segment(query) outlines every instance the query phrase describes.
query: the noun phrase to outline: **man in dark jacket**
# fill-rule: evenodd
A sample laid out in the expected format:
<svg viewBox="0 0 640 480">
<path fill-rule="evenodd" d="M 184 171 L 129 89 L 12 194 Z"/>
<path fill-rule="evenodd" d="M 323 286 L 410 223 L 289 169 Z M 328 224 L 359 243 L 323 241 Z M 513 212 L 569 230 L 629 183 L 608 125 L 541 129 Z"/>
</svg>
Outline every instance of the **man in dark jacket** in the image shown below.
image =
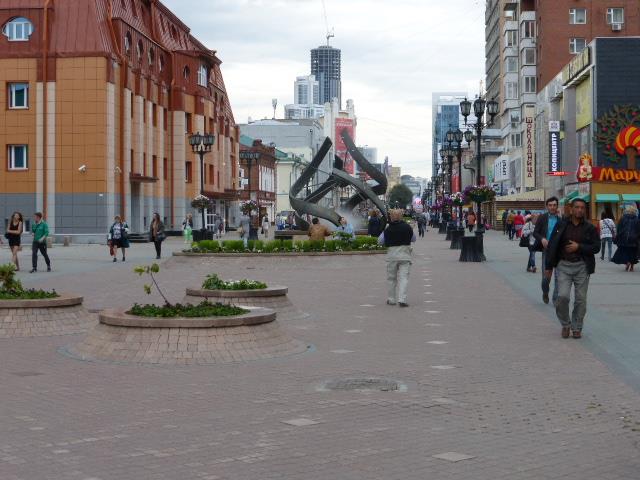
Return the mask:
<svg viewBox="0 0 640 480">
<path fill-rule="evenodd" d="M 535 224 L 535 228 L 533 234 L 535 241 L 535 251 L 542 251 L 542 276 L 541 285 L 543 302 L 548 305 L 549 299 L 550 281 L 547 279 L 544 268 L 546 256 L 546 251 L 553 231 L 560 218 L 558 211 L 559 200 L 554 196 L 547 199 L 545 203 L 547 212 L 539 216 Z M 552 298 L 554 305 L 558 295 L 558 290 L 557 271 L 554 277 L 554 289 Z"/>
<path fill-rule="evenodd" d="M 556 314 L 562 326 L 562 338 L 568 338 L 572 330 L 574 338 L 581 338 L 581 333 L 586 310 L 589 276 L 595 272 L 595 255 L 600 251 L 600 242 L 596 228 L 586 218 L 586 202 L 580 198 L 575 198 L 572 203 L 570 218 L 561 220 L 554 229 L 547 250 L 545 269 L 547 278 L 551 277 L 552 269 L 556 268 L 558 281 L 558 298 L 555 303 Z M 574 306 L 570 319 L 569 312 L 570 292 L 574 285 Z"/>
<path fill-rule="evenodd" d="M 407 299 L 407 295 L 409 280 L 410 268 L 412 261 L 412 249 L 411 244 L 416 241 L 416 237 L 411 226 L 402 220 L 403 216 L 402 210 L 397 209 L 389 211 L 389 216 L 390 222 L 384 232 L 379 235 L 378 243 L 387 247 L 387 266 L 388 296 L 387 305 L 394 305 L 398 304 L 401 307 L 408 307 Z"/>
</svg>

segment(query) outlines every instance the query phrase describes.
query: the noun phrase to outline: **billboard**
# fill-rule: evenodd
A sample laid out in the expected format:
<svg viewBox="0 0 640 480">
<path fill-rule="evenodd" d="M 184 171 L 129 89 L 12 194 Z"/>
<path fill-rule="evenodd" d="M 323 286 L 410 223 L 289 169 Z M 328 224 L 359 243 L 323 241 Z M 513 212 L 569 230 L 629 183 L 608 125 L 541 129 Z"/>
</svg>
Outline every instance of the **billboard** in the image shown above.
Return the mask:
<svg viewBox="0 0 640 480">
<path fill-rule="evenodd" d="M 348 153 L 346 146 L 343 141 L 341 135 L 342 132 L 345 128 L 355 144 L 356 139 L 355 136 L 355 127 L 353 119 L 345 118 L 336 118 L 335 123 L 335 154 L 341 158 L 344 162 L 344 171 L 352 175 L 355 173 L 354 162 Z"/>
<path fill-rule="evenodd" d="M 562 149 L 560 135 L 560 131 L 549 131 L 549 168 L 548 172 L 555 174 L 562 171 Z"/>
<path fill-rule="evenodd" d="M 535 109 L 535 105 L 525 105 L 524 110 L 525 133 L 524 146 L 525 151 L 524 162 L 524 188 L 535 188 Z"/>
</svg>

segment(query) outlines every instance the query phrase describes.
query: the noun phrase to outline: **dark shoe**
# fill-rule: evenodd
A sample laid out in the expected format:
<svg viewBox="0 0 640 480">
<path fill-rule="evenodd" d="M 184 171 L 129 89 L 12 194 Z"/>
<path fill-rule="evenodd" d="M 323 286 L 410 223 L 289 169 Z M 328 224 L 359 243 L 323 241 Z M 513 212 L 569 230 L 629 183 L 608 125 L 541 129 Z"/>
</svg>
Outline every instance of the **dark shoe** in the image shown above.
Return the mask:
<svg viewBox="0 0 640 480">
<path fill-rule="evenodd" d="M 47 268 L 47 272 L 51 272 L 51 268 L 49 265 Z"/>
<path fill-rule="evenodd" d="M 545 304 L 548 304 L 549 302 L 549 297 L 548 293 L 543 293 L 542 299 Z"/>
<path fill-rule="evenodd" d="M 29 271 L 31 272 L 28 273 L 36 273 L 37 271 L 35 268 Z"/>
<path fill-rule="evenodd" d="M 389 300 L 386 301 L 387 305 L 396 305 L 396 302 L 393 302 Z"/>
<path fill-rule="evenodd" d="M 117 262 L 117 258 L 114 257 L 113 260 L 114 263 Z"/>
<path fill-rule="evenodd" d="M 563 339 L 569 338 L 570 334 L 570 327 L 563 327 L 562 330 L 561 335 Z"/>
<path fill-rule="evenodd" d="M 409 304 L 403 302 L 399 302 L 398 304 L 399 306 L 404 308 L 405 307 L 409 307 Z"/>
<path fill-rule="evenodd" d="M 582 335 L 581 334 L 581 330 L 575 330 L 571 333 L 573 333 L 573 338 L 576 339 L 580 339 Z"/>
<path fill-rule="evenodd" d="M 122 260 L 122 262 L 125 262 L 125 257 L 123 257 Z"/>
<path fill-rule="evenodd" d="M 536 273 L 537 272 L 537 268 L 536 267 L 532 267 L 532 268 L 531 272 L 534 273 Z"/>
</svg>

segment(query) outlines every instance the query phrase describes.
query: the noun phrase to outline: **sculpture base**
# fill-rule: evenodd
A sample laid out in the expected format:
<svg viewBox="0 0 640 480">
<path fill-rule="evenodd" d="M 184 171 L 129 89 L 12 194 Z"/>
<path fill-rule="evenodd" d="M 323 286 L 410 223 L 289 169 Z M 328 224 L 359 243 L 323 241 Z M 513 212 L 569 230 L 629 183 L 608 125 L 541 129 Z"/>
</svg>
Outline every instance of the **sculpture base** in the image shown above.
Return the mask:
<svg viewBox="0 0 640 480">
<path fill-rule="evenodd" d="M 464 229 L 462 228 L 457 228 L 451 231 L 451 240 L 450 249 L 459 250 L 462 248 L 461 245 L 461 240 L 463 236 L 464 238 Z"/>
<path fill-rule="evenodd" d="M 479 248 L 478 238 L 475 236 L 462 236 L 461 239 L 461 251 L 459 261 L 462 262 L 481 262 L 486 260 L 483 253 Z"/>
</svg>

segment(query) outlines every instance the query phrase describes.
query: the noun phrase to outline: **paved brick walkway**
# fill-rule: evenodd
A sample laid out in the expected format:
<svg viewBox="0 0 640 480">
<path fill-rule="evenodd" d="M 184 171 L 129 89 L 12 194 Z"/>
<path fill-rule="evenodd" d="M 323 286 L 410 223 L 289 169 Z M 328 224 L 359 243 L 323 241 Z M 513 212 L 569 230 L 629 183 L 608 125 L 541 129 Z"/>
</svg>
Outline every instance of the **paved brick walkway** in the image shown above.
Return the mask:
<svg viewBox="0 0 640 480">
<path fill-rule="evenodd" d="M 80 335 L 0 340 L 0 480 L 222 479 L 227 480 L 300 479 L 417 479 L 522 480 L 527 479 L 638 480 L 640 469 L 640 396 L 586 348 L 591 330 L 585 330 L 585 341 L 561 340 L 557 324 L 527 296 L 516 292 L 510 285 L 529 280 L 523 275 L 503 275 L 491 260 L 488 264 L 461 264 L 441 236 L 431 232 L 417 245 L 409 296 L 411 309 L 385 306 L 384 259 L 379 257 L 224 259 L 171 259 L 164 261 L 160 280 L 175 301 L 182 298 L 185 286 L 197 286 L 205 273 L 214 271 L 227 278 L 248 277 L 289 286 L 291 301 L 311 316 L 282 323 L 291 336 L 316 346 L 311 353 L 272 360 L 214 366 L 148 367 L 82 362 L 57 353 L 57 348 L 79 341 Z M 87 308 L 98 308 L 142 300 L 142 280 L 131 273 L 132 264 L 98 264 L 91 256 L 92 247 L 73 247 L 78 253 L 55 251 L 58 259 L 69 255 L 48 278 L 43 274 L 27 281 L 87 295 Z M 328 391 L 322 387 L 327 380 L 375 377 L 397 380 L 407 387 L 405 392 Z M 498 237 L 488 249 L 508 251 Z"/>
</svg>

